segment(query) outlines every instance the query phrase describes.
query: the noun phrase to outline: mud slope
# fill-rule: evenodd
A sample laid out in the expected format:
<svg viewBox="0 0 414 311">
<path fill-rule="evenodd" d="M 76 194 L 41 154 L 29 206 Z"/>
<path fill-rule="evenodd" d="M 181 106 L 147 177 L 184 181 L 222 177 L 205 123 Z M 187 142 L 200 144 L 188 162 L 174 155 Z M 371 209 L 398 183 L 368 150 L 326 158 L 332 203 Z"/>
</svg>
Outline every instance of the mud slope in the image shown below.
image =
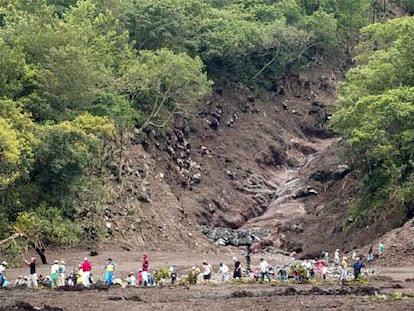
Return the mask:
<svg viewBox="0 0 414 311">
<path fill-rule="evenodd" d="M 331 105 L 335 98 L 336 76 L 341 75 L 339 71 L 334 74 L 327 75 L 319 72 L 299 77 L 277 94 L 255 96 L 246 87 L 235 85 L 216 89 L 213 95 L 202 103 L 196 115 L 189 121 L 176 116 L 175 127 L 165 136 L 149 129 L 144 137 L 137 138 L 128 152 L 124 173 L 126 181 L 119 193 L 119 204 L 125 211 L 112 211 L 114 225 L 130 248 L 150 245 L 156 249 L 176 245 L 190 246 L 203 250 L 215 248 L 200 232 L 200 225 L 238 229 L 251 228 L 265 228 L 271 232 L 267 242 L 276 249 L 295 250 L 303 254 L 319 252 L 321 248 L 336 248 L 338 243 L 349 249 L 360 245 L 343 233 L 340 225 L 343 221 L 346 203 L 351 200 L 356 177 L 341 160 L 338 140 L 327 128 Z"/>
</svg>

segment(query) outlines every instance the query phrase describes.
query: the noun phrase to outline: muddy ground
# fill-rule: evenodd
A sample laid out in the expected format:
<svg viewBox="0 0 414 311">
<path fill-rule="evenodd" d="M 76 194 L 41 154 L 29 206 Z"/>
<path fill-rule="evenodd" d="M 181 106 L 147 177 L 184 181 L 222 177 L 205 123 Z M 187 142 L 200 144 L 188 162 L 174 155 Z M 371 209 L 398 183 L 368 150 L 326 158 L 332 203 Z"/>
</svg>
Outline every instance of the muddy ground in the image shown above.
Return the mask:
<svg viewBox="0 0 414 311">
<path fill-rule="evenodd" d="M 414 302 L 414 271 L 409 267 L 385 267 L 374 264 L 368 268 L 373 271 L 368 284 L 356 286 L 339 286 L 333 282 L 319 283 L 315 285 L 307 285 L 287 283 L 281 284 L 277 282 L 261 284 L 238 284 L 218 285 L 218 282 L 210 285 L 170 286 L 147 288 L 110 288 L 73 291 L 42 289 L 20 289 L 0 290 L 0 310 L 126 310 L 238 310 L 274 310 L 285 308 L 292 310 L 413 310 Z M 151 270 L 174 264 L 178 266 L 178 271 L 182 275 L 194 265 L 200 265 L 202 260 L 208 260 L 217 270 L 218 262 L 223 261 L 231 266 L 232 255 L 241 256 L 235 249 L 224 249 L 217 253 L 198 253 L 187 251 L 165 253 L 155 252 L 147 252 L 150 258 Z M 125 277 L 129 270 L 138 270 L 141 253 L 114 251 L 104 251 L 97 256 L 90 259 L 94 267 L 95 279 L 103 277 L 102 265 L 106 257 L 113 257 L 119 265 L 116 277 Z M 67 262 L 67 268 L 74 266 L 88 255 L 87 251 L 73 250 L 49 253 L 49 258 L 64 258 Z M 11 269 L 7 271 L 8 280 L 14 280 L 18 275 L 27 273 L 27 267 Z M 288 259 L 280 255 L 269 255 L 265 258 L 274 266 Z M 38 272 L 47 275 L 51 265 L 38 265 Z M 261 255 L 253 255 L 252 264 L 257 264 Z M 405 295 L 404 299 L 399 299 L 401 294 Z M 216 272 L 215 277 L 220 278 Z"/>
</svg>

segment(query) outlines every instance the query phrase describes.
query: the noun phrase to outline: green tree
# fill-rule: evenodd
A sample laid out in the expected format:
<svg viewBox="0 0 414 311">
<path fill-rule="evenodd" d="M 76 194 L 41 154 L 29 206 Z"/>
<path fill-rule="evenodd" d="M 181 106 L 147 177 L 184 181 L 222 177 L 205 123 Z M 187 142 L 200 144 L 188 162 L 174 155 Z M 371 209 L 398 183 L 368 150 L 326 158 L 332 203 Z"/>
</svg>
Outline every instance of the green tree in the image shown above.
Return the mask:
<svg viewBox="0 0 414 311">
<path fill-rule="evenodd" d="M 383 213 L 393 213 L 397 212 L 398 216 L 392 225 L 400 224 L 412 212 L 412 197 L 408 191 L 414 189 L 412 183 L 414 171 L 413 153 L 414 105 L 414 62 L 411 55 L 414 47 L 414 21 L 408 17 L 389 21 L 384 24 L 374 24 L 363 29 L 362 34 L 365 39 L 359 47 L 360 53 L 357 57 L 357 66 L 349 71 L 347 75 L 347 81 L 341 85 L 339 108 L 332 120 L 332 125 L 347 139 L 354 164 L 362 173 L 361 190 L 359 204 L 359 211 L 369 210 L 381 208 Z"/>
<path fill-rule="evenodd" d="M 337 54 L 339 50 L 339 46 L 337 38 L 337 21 L 333 14 L 327 14 L 324 10 L 320 9 L 304 19 L 304 26 L 313 34 L 315 42 L 315 48 L 318 54 L 331 57 Z"/>
<path fill-rule="evenodd" d="M 22 69 L 17 68 L 20 75 L 15 75 L 15 79 L 6 81 L 9 88 L 23 80 L 24 85 L 20 87 L 19 99 L 32 113 L 36 120 L 50 120 L 59 121 L 72 119 L 77 115 L 89 109 L 91 104 L 100 94 L 115 91 L 115 83 L 119 78 L 118 71 L 123 63 L 134 57 L 129 41 L 128 32 L 121 27 L 119 22 L 110 10 L 103 13 L 91 0 L 79 1 L 77 5 L 60 17 L 56 15 L 51 7 L 44 5 L 30 12 L 12 11 L 8 12 L 6 26 L 0 31 L 0 35 L 11 51 L 17 50 L 12 56 L 15 62 L 20 61 Z M 9 60 L 8 70 L 4 73 L 11 72 L 11 64 Z M 22 71 L 25 76 L 21 79 Z"/>
<path fill-rule="evenodd" d="M 141 51 L 138 56 L 135 62 L 129 63 L 124 69 L 120 93 L 127 95 L 131 99 L 133 107 L 139 111 L 143 111 L 147 114 L 145 121 L 139 125 L 140 130 L 148 125 L 152 125 L 156 127 L 162 127 L 166 125 L 174 113 L 189 114 L 193 112 L 199 100 L 210 92 L 211 84 L 203 70 L 203 64 L 200 58 L 192 58 L 183 53 L 175 54 L 165 49 L 154 51 Z"/>
<path fill-rule="evenodd" d="M 34 135 L 35 127 L 28 115 L 23 113 L 14 102 L 7 100 L 0 100 L 0 192 L 13 185 L 18 179 L 27 177 L 33 162 L 33 154 L 32 149 L 37 140 Z"/>
</svg>

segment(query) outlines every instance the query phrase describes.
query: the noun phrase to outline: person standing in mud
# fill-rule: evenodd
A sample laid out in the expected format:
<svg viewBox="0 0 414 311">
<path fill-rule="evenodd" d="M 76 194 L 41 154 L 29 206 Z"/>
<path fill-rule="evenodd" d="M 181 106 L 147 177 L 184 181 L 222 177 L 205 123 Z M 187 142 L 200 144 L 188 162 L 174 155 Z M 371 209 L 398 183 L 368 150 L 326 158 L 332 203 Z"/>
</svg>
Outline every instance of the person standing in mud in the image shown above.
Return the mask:
<svg viewBox="0 0 414 311">
<path fill-rule="evenodd" d="M 65 262 L 64 260 L 60 260 L 59 263 L 58 267 L 59 273 L 59 286 L 64 286 L 65 284 L 65 275 L 66 271 Z"/>
<path fill-rule="evenodd" d="M 242 274 L 241 276 L 241 263 L 238 259 L 237 257 L 233 257 L 234 265 L 233 278 L 236 279 L 237 279 L 241 278 Z"/>
<path fill-rule="evenodd" d="M 92 265 L 91 264 L 88 260 L 89 259 L 85 257 L 83 263 L 81 264 L 82 272 L 82 282 L 85 287 L 89 287 L 90 283 L 89 281 L 90 279 L 90 274 L 92 269 Z"/>
<path fill-rule="evenodd" d="M 111 285 L 113 284 L 114 276 L 114 271 L 116 270 L 116 266 L 114 262 L 113 262 L 111 258 L 108 258 L 107 261 L 104 266 L 105 272 L 105 282 L 107 285 Z"/>
<path fill-rule="evenodd" d="M 204 260 L 202 263 L 202 272 L 203 276 L 204 284 L 208 284 L 210 282 L 212 273 L 212 267 L 208 262 Z"/>
<path fill-rule="evenodd" d="M 27 282 L 27 287 L 30 288 L 34 287 L 35 288 L 38 286 L 36 268 L 36 258 L 34 257 L 32 257 L 30 261 L 25 260 L 25 262 L 29 267 L 29 276 Z"/>
<path fill-rule="evenodd" d="M 340 253 L 339 249 L 336 249 L 336 250 L 334 254 L 334 262 L 337 267 L 340 263 Z"/>
<path fill-rule="evenodd" d="M 361 271 L 364 266 L 363 262 L 361 261 L 359 257 L 358 258 L 357 256 L 356 261 L 353 266 L 354 270 L 354 278 L 355 280 L 359 279 L 359 277 L 361 273 Z"/>
<path fill-rule="evenodd" d="M 247 251 L 246 256 L 246 266 L 247 272 L 250 272 L 251 270 L 251 245 L 248 245 L 246 251 Z"/>
<path fill-rule="evenodd" d="M 58 287 L 59 283 L 59 261 L 57 260 L 55 260 L 53 265 L 51 267 L 51 272 L 50 276 L 51 280 L 51 285 L 52 289 L 54 289 Z"/>
<path fill-rule="evenodd" d="M 142 281 L 144 286 L 147 286 L 148 284 L 148 278 L 149 264 L 149 260 L 147 254 L 144 253 L 143 255 L 142 262 Z"/>
<path fill-rule="evenodd" d="M 347 257 L 343 256 L 340 266 L 340 275 L 339 282 L 340 284 L 344 284 L 346 282 L 347 274 L 347 265 L 348 267 L 347 261 Z"/>
<path fill-rule="evenodd" d="M 371 246 L 368 252 L 367 258 L 367 262 L 369 263 L 374 260 L 373 249 L 373 247 Z"/>
<path fill-rule="evenodd" d="M 384 245 L 381 241 L 378 246 L 378 258 L 382 258 L 384 253 Z"/>
<path fill-rule="evenodd" d="M 269 274 L 269 266 L 267 262 L 264 258 L 261 258 L 260 261 L 259 265 L 261 278 L 261 282 L 264 282 L 264 280 L 266 277 L 269 282 L 271 282 L 271 280 Z"/>
<path fill-rule="evenodd" d="M 229 267 L 225 264 L 221 262 L 219 264 L 219 271 L 221 275 L 221 283 L 223 284 L 227 282 L 229 277 Z"/>
<path fill-rule="evenodd" d="M 6 279 L 5 278 L 5 271 L 7 266 L 7 262 L 5 261 L 3 261 L 0 266 L 0 287 L 3 287 L 3 285 Z"/>
</svg>

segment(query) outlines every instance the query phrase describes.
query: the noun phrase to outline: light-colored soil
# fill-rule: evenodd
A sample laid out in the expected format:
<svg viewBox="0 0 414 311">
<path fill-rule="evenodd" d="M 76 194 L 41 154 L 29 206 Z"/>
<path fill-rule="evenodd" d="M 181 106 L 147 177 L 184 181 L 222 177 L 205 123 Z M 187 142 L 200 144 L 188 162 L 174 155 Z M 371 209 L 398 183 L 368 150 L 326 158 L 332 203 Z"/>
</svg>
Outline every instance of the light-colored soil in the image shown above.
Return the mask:
<svg viewBox="0 0 414 311">
<path fill-rule="evenodd" d="M 408 266 L 391 268 L 377 265 L 375 263 L 368 268 L 373 271 L 368 286 L 374 287 L 380 296 L 372 295 L 332 295 L 325 292 L 338 290 L 340 286 L 329 283 L 317 284 L 318 289 L 326 294 L 312 293 L 312 285 L 289 284 L 247 284 L 171 286 L 148 288 L 110 288 L 109 290 L 61 291 L 46 289 L 29 290 L 23 289 L 0 290 L 0 310 L 6 310 L 22 301 L 38 308 L 45 306 L 58 307 L 66 311 L 89 310 L 138 310 L 142 311 L 150 310 L 274 310 L 285 308 L 292 310 L 412 310 L 414 302 L 412 298 L 401 300 L 392 299 L 390 295 L 401 293 L 414 296 L 414 270 Z M 189 251 L 149 252 L 151 271 L 172 264 L 177 265 L 180 275 L 195 265 L 201 266 L 201 260 L 208 260 L 217 270 L 218 262 L 223 261 L 231 266 L 232 256 L 237 255 L 244 261 L 241 254 L 235 249 L 226 248 L 214 253 L 200 253 Z M 97 256 L 91 257 L 95 279 L 103 277 L 102 265 L 107 257 L 113 258 L 118 264 L 117 277 L 125 277 L 129 270 L 137 271 L 142 253 L 112 250 L 103 252 Z M 68 268 L 75 266 L 87 255 L 87 251 L 68 250 L 48 254 L 51 261 L 55 258 L 65 258 Z M 27 273 L 27 267 L 7 269 L 7 277 L 12 280 L 19 275 Z M 274 266 L 288 259 L 280 255 L 267 255 L 266 259 Z M 49 273 L 50 265 L 38 265 L 38 272 L 45 275 Z M 261 255 L 255 254 L 252 258 L 252 263 L 257 264 Z M 219 277 L 216 272 L 215 277 Z"/>
</svg>

